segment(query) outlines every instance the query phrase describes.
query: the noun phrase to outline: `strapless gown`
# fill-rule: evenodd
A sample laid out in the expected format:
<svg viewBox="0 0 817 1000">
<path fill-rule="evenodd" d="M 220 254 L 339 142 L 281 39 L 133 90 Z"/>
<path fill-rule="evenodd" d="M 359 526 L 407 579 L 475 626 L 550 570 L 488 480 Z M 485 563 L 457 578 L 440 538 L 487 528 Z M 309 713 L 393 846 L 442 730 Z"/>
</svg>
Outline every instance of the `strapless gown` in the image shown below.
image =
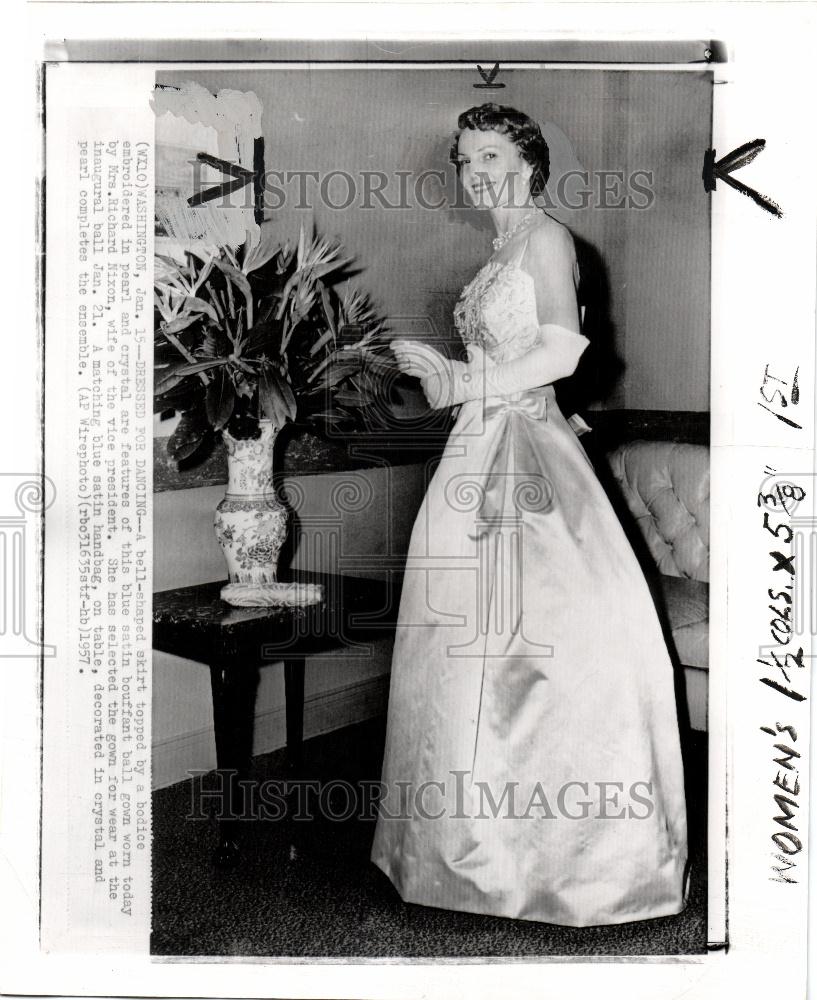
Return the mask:
<svg viewBox="0 0 817 1000">
<path fill-rule="evenodd" d="M 371 857 L 408 903 L 575 926 L 612 924 L 676 914 L 684 908 L 687 849 L 685 798 L 672 667 L 650 592 L 632 549 L 577 436 L 557 406 L 552 384 L 528 392 L 463 404 L 416 519 L 409 546 L 392 662 L 381 807 Z M 490 261 L 464 290 L 454 316 L 464 342 L 478 342 L 497 363 L 519 357 L 535 346 L 539 335 L 532 278 L 516 264 Z"/>
</svg>

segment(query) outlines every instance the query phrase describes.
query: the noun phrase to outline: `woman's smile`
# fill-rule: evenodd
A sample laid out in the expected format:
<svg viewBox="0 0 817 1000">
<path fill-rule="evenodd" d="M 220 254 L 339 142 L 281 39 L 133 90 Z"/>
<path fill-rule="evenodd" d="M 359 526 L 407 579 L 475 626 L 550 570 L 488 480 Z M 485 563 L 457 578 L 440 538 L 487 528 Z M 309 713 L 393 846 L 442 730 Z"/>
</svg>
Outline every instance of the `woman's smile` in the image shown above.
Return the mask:
<svg viewBox="0 0 817 1000">
<path fill-rule="evenodd" d="M 516 145 L 501 133 L 495 131 L 465 130 L 458 140 L 457 161 L 461 181 L 475 207 L 494 208 L 514 206 L 527 201 L 528 184 L 531 168 L 520 155 Z"/>
</svg>

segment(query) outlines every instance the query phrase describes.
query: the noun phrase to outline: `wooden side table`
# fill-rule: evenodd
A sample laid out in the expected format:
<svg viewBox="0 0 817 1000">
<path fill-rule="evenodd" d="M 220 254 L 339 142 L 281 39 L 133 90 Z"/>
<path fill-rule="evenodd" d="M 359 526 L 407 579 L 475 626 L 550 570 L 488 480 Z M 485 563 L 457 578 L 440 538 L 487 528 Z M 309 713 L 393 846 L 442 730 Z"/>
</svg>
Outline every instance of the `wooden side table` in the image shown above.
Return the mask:
<svg viewBox="0 0 817 1000">
<path fill-rule="evenodd" d="M 357 577 L 291 571 L 279 573 L 279 579 L 323 584 L 324 592 L 322 603 L 300 607 L 268 608 L 234 608 L 219 599 L 223 581 L 158 592 L 153 595 L 153 648 L 206 664 L 210 670 L 217 766 L 221 774 L 224 804 L 219 821 L 219 843 L 213 859 L 220 867 L 233 867 L 240 859 L 240 833 L 244 804 L 243 789 L 251 767 L 255 698 L 260 666 L 283 661 L 285 682 L 286 750 L 290 771 L 298 770 L 302 762 L 305 656 L 333 649 L 366 647 L 366 642 L 392 634 L 399 605 L 399 584 Z"/>
</svg>

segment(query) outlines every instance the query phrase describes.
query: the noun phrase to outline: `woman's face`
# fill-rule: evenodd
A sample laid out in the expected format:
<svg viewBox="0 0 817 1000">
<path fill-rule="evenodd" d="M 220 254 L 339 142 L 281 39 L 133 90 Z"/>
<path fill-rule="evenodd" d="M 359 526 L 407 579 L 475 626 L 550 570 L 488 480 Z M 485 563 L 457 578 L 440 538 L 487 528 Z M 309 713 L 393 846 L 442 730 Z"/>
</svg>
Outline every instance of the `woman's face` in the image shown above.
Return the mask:
<svg viewBox="0 0 817 1000">
<path fill-rule="evenodd" d="M 530 179 L 534 169 L 522 158 L 517 147 L 505 134 L 493 130 L 485 131 L 466 128 L 459 137 L 457 158 L 460 171 L 460 181 L 475 207 L 485 209 L 529 204 L 530 194 Z"/>
</svg>

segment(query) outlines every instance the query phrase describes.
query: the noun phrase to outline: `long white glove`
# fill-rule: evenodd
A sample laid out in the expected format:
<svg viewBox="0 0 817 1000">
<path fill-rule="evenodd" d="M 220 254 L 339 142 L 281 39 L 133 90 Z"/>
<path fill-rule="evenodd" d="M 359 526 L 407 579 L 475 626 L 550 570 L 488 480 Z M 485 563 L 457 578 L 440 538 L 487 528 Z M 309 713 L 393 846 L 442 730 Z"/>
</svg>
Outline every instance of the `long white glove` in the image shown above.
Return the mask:
<svg viewBox="0 0 817 1000">
<path fill-rule="evenodd" d="M 583 352 L 589 343 L 589 338 L 556 324 L 545 324 L 539 328 L 545 342 L 513 361 L 497 364 L 476 344 L 467 345 L 468 362 L 446 359 L 434 349 L 414 341 L 393 341 L 392 348 L 403 372 L 419 378 L 430 407 L 437 409 L 458 404 L 472 399 L 511 395 L 525 390 L 550 384 L 573 373 Z"/>
</svg>

